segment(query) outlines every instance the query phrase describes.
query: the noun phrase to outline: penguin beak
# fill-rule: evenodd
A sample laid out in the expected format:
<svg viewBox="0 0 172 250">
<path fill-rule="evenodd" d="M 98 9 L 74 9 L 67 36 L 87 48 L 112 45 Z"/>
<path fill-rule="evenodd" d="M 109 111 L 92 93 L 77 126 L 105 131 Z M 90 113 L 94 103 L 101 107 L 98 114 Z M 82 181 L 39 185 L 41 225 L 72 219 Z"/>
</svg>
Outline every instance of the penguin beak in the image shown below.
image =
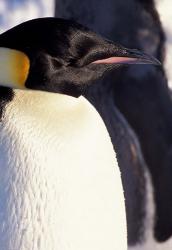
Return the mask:
<svg viewBox="0 0 172 250">
<path fill-rule="evenodd" d="M 0 59 L 1 57 L 0 64 L 0 85 L 3 86 L 14 88 L 23 89 L 25 88 L 25 83 L 29 73 L 30 63 L 30 61 L 26 54 L 20 51 L 12 49 L 1 47 L 0 48 Z"/>
<path fill-rule="evenodd" d="M 112 55 L 107 58 L 103 58 L 92 62 L 94 64 L 127 64 L 125 65 L 132 64 L 148 64 L 157 65 L 161 65 L 160 61 L 153 57 L 145 53 L 135 49 L 130 49 L 124 48 L 120 46 L 115 46 L 115 51 L 114 55 L 113 55 L 112 51 L 110 54 L 112 54 Z"/>
</svg>

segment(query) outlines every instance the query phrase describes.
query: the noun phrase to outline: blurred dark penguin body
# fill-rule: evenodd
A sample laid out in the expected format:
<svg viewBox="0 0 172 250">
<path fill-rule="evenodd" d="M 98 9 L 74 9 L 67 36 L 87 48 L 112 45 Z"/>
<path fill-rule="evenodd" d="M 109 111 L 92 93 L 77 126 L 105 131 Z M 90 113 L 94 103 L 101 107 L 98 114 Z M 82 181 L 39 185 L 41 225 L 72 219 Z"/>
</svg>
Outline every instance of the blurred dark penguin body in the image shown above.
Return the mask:
<svg viewBox="0 0 172 250">
<path fill-rule="evenodd" d="M 147 185 L 144 176 L 147 166 L 152 180 L 154 196 L 152 202 L 155 209 L 155 213 L 153 217 L 152 240 L 156 242 L 165 242 L 172 236 L 172 218 L 171 205 L 172 196 L 171 179 L 172 173 L 170 165 L 171 153 L 172 114 L 171 107 L 172 104 L 167 84 L 167 80 L 163 69 L 153 67 L 149 65 L 141 68 L 135 67 L 121 68 L 114 72 L 102 81 L 93 86 L 90 86 L 86 96 L 94 105 L 98 110 L 106 124 L 112 139 L 116 133 L 117 135 L 118 127 L 112 126 L 112 113 L 118 108 L 127 121 L 126 126 L 126 131 L 130 131 L 129 124 L 138 137 L 143 155 L 138 162 L 125 163 L 119 160 L 119 166 L 121 170 L 123 179 L 124 191 L 126 194 L 126 206 L 128 211 L 133 211 L 134 216 L 140 219 L 133 222 L 132 216 L 128 214 L 128 240 L 129 246 L 135 246 L 139 245 L 145 249 L 144 244 L 146 241 L 146 213 L 148 213 L 146 199 Z M 163 62 L 165 37 L 159 18 L 154 1 L 150 0 L 147 1 L 133 0 L 126 1 L 95 1 L 93 3 L 89 0 L 79 4 L 77 0 L 75 0 L 75 4 L 69 0 L 65 2 L 58 0 L 56 2 L 56 16 L 74 19 L 112 40 L 118 41 L 126 46 L 135 47 L 139 48 L 157 57 Z M 141 184 L 137 181 L 132 187 L 140 192 L 139 198 L 137 202 L 135 197 L 125 191 L 130 189 L 128 180 L 125 174 L 126 168 L 129 174 L 129 169 L 133 169 L 133 180 L 138 178 L 132 166 L 134 166 L 141 171 Z M 126 156 L 119 139 L 118 141 L 112 140 L 114 146 L 120 155 Z M 110 98 L 108 107 L 100 104 L 104 94 Z M 130 133 L 126 132 L 123 136 L 128 141 L 136 141 L 136 135 L 134 140 L 130 137 Z M 138 203 L 136 207 L 131 204 Z M 142 160 L 144 156 L 146 164 Z M 130 151 L 129 155 L 133 156 Z M 109 87 L 106 89 L 107 83 Z M 101 96 L 96 93 L 101 93 Z M 163 245 L 164 249 L 167 246 Z M 119 121 L 122 122 L 118 116 Z"/>
<path fill-rule="evenodd" d="M 81 95 L 86 87 L 109 71 L 114 69 L 121 64 L 146 63 L 159 64 L 158 60 L 136 50 L 130 50 L 102 38 L 86 28 L 74 22 L 56 18 L 43 18 L 29 21 L 17 26 L 10 30 L 0 35 L 0 96 L 1 112 L 0 135 L 0 191 L 0 238 L 2 250 L 13 249 L 17 250 L 34 249 L 45 250 L 49 249 L 74 250 L 87 249 L 92 250 L 120 250 L 127 250 L 126 224 L 123 191 L 119 169 L 109 135 L 101 118 L 92 105 Z"/>
</svg>

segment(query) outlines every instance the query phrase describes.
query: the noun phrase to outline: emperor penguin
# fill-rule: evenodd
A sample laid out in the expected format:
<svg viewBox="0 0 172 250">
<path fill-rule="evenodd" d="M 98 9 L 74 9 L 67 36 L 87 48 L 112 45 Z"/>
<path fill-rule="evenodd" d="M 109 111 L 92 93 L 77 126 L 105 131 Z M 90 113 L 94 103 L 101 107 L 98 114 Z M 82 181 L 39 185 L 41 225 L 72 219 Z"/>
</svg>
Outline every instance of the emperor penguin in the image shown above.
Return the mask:
<svg viewBox="0 0 172 250">
<path fill-rule="evenodd" d="M 84 89 L 94 81 L 121 64 L 146 63 L 159 64 L 157 60 L 136 50 L 131 50 L 104 39 L 86 28 L 72 21 L 56 18 L 40 18 L 23 23 L 11 29 L 0 35 L 0 108 L 1 112 L 0 133 L 0 250 L 122 250 L 127 250 L 126 224 L 123 191 L 119 169 L 111 141 L 105 126 L 97 111 L 82 95 Z"/>
</svg>

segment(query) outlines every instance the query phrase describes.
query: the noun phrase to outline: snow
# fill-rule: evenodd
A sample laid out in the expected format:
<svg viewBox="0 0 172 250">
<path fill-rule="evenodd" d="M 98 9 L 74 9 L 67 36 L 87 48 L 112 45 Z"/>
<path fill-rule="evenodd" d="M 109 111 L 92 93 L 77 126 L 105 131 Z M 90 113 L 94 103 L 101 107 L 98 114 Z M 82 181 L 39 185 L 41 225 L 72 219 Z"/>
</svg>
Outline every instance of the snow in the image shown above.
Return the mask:
<svg viewBox="0 0 172 250">
<path fill-rule="evenodd" d="M 42 0 L 0 0 L 0 33 L 24 21 L 35 18 L 39 17 L 52 16 L 54 15 L 54 0 L 46 0 L 48 1 Z"/>
</svg>

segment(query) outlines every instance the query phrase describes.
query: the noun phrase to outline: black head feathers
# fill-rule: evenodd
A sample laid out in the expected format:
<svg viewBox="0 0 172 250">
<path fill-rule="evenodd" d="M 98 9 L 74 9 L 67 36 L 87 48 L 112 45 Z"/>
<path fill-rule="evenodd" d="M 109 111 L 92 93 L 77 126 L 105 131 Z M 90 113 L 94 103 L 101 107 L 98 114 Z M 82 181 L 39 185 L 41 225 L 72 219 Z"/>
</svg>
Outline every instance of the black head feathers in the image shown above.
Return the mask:
<svg viewBox="0 0 172 250">
<path fill-rule="evenodd" d="M 5 67 L 4 77 L 1 80 L 1 71 L 0 74 L 0 85 L 11 87 L 25 88 L 61 93 L 71 95 L 76 97 L 81 94 L 86 85 L 102 76 L 106 72 L 120 64 L 139 63 L 147 63 L 158 64 L 157 60 L 147 55 L 136 50 L 130 50 L 117 45 L 110 41 L 106 40 L 84 27 L 72 21 L 56 18 L 40 18 L 23 23 L 11 29 L 0 35 L 0 54 L 2 54 L 5 59 L 8 53 L 7 65 Z M 9 75 L 8 68 L 8 63 L 10 66 L 10 79 L 5 74 Z M 13 69 L 11 65 L 11 59 L 13 62 Z M 13 85 L 13 76 L 15 79 Z"/>
</svg>

